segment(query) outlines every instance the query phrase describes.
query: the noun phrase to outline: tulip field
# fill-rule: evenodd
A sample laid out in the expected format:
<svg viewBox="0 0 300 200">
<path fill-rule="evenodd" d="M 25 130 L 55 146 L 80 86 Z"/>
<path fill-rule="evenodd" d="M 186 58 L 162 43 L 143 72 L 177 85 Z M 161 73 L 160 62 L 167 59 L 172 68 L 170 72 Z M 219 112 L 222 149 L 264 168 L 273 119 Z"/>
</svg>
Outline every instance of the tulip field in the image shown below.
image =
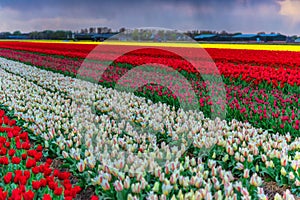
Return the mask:
<svg viewBox="0 0 300 200">
<path fill-rule="evenodd" d="M 158 45 L 116 44 L 106 44 L 20 41 L 0 41 L 0 176 L 0 200 L 5 199 L 94 199 L 171 199 L 190 200 L 212 199 L 300 199 L 300 48 L 292 47 L 293 51 L 282 50 L 280 45 L 274 45 L 268 50 L 254 44 L 250 49 L 218 44 L 203 46 L 203 55 L 198 55 L 200 47 L 184 45 L 168 46 L 160 49 Z M 159 63 L 149 68 L 148 63 Z M 167 88 L 162 84 L 154 84 L 163 82 L 171 88 Z M 193 100 L 192 93 L 196 95 L 196 104 Z M 155 83 L 147 81 L 149 76 Z M 169 89 L 175 88 L 177 93 Z M 187 82 L 192 92 L 189 92 Z"/>
</svg>

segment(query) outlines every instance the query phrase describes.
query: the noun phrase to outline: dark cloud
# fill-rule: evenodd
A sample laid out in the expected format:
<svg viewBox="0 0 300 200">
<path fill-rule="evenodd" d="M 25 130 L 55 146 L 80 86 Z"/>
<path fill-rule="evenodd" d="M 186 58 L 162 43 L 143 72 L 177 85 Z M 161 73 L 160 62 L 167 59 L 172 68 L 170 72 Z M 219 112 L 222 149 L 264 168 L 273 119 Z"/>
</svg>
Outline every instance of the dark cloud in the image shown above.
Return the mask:
<svg viewBox="0 0 300 200">
<path fill-rule="evenodd" d="M 49 29 L 67 29 L 78 30 L 82 28 L 93 26 L 108 26 L 116 29 L 122 27 L 127 27 L 131 28 L 140 27 L 162 27 L 182 30 L 191 29 L 210 29 L 218 31 L 225 30 L 232 32 L 235 31 L 250 32 L 265 31 L 270 32 L 272 31 L 285 33 L 289 34 L 298 32 L 300 29 L 297 25 L 298 21 L 291 21 L 290 17 L 281 13 L 288 13 L 291 6 L 290 0 L 208 0 L 132 0 L 128 1 L 118 0 L 105 1 L 89 0 L 6 0 L 0 0 L 0 18 L 3 23 L 0 26 L 0 31 L 12 31 L 18 29 L 23 31 L 27 31 Z M 280 2 L 285 2 L 284 7 Z"/>
</svg>

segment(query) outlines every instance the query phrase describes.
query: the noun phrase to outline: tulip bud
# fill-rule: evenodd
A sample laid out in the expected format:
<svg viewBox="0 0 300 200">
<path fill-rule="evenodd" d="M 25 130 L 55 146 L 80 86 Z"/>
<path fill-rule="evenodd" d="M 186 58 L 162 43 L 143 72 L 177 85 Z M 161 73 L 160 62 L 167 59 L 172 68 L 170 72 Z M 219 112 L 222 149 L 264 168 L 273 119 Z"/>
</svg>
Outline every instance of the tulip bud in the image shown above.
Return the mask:
<svg viewBox="0 0 300 200">
<path fill-rule="evenodd" d="M 167 196 L 171 191 L 173 187 L 171 185 L 167 185 L 163 184 L 162 186 L 162 190 L 163 194 Z"/>
<path fill-rule="evenodd" d="M 242 164 L 245 160 L 245 157 L 241 155 L 240 158 L 240 162 L 242 162 Z"/>
<path fill-rule="evenodd" d="M 130 179 L 127 175 L 124 182 L 124 187 L 125 189 L 129 189 L 130 185 Z"/>
<path fill-rule="evenodd" d="M 213 159 L 217 158 L 216 157 L 216 153 L 214 152 L 212 156 Z"/>
<path fill-rule="evenodd" d="M 121 181 L 117 180 L 114 184 L 114 187 L 117 192 L 119 192 L 123 190 L 123 185 Z"/>
<path fill-rule="evenodd" d="M 196 166 L 196 162 L 195 158 L 193 158 L 190 160 L 191 166 Z"/>
<path fill-rule="evenodd" d="M 179 190 L 177 197 L 179 200 L 184 200 L 184 196 L 181 190 Z"/>
<path fill-rule="evenodd" d="M 260 177 L 259 177 L 256 173 L 252 175 L 250 179 L 250 184 L 256 187 L 259 187 L 262 183 L 262 181 Z"/>
<path fill-rule="evenodd" d="M 236 151 L 237 151 L 238 147 L 236 143 L 234 143 L 233 146 L 233 150 Z"/>
<path fill-rule="evenodd" d="M 129 194 L 127 198 L 127 200 L 134 200 L 133 196 L 130 194 Z"/>
<path fill-rule="evenodd" d="M 255 168 L 256 172 L 259 172 L 259 166 L 257 164 Z"/>
<path fill-rule="evenodd" d="M 285 168 L 282 167 L 280 173 L 281 171 L 281 175 L 286 176 L 287 172 L 286 172 Z"/>
<path fill-rule="evenodd" d="M 60 150 L 64 150 L 65 148 L 65 144 L 63 142 L 59 142 L 58 147 L 59 145 Z"/>
<path fill-rule="evenodd" d="M 237 161 L 241 160 L 240 159 L 240 153 L 238 152 L 236 152 L 234 156 L 234 159 Z"/>
<path fill-rule="evenodd" d="M 132 192 L 137 194 L 140 193 L 141 189 L 140 183 L 134 183 L 136 184 L 132 184 L 131 187 Z"/>
<path fill-rule="evenodd" d="M 77 164 L 77 167 L 79 172 L 83 172 L 85 169 L 85 164 L 83 160 L 79 160 L 81 161 Z"/>
<path fill-rule="evenodd" d="M 170 178 L 170 182 L 171 184 L 175 184 L 177 182 L 177 178 L 175 173 L 173 173 Z"/>
<path fill-rule="evenodd" d="M 282 196 L 280 194 L 276 193 L 274 197 L 274 200 L 283 200 Z"/>
<path fill-rule="evenodd" d="M 244 172 L 243 178 L 244 177 L 245 178 L 249 178 L 250 169 L 249 171 L 249 169 L 245 169 Z"/>
<path fill-rule="evenodd" d="M 294 173 L 293 172 L 289 172 L 289 179 L 293 180 L 295 177 Z"/>
<path fill-rule="evenodd" d="M 153 192 L 158 193 L 160 188 L 160 183 L 159 182 L 155 182 L 154 187 L 153 185 L 152 191 L 155 191 Z"/>
<path fill-rule="evenodd" d="M 198 191 L 196 191 L 195 194 L 195 198 L 196 200 L 203 199 L 204 198 L 202 194 L 203 193 L 201 193 Z M 182 200 L 184 199 L 179 199 Z"/>
<path fill-rule="evenodd" d="M 196 188 L 200 188 L 203 182 L 202 178 L 197 177 L 195 181 L 195 184 L 194 184 Z"/>
<path fill-rule="evenodd" d="M 101 185 L 103 189 L 104 191 L 105 189 L 105 191 L 110 189 L 110 183 L 109 185 L 108 180 L 104 179 L 103 180 L 101 184 Z"/>
<path fill-rule="evenodd" d="M 287 165 L 288 158 L 285 156 L 284 155 L 281 159 L 281 166 L 285 166 L 284 167 Z"/>
<path fill-rule="evenodd" d="M 236 167 L 238 170 L 243 170 L 244 169 L 244 165 L 242 163 L 238 163 L 237 162 Z"/>
<path fill-rule="evenodd" d="M 272 160 L 270 160 L 270 167 L 272 168 L 276 167 L 275 166 Z"/>
<path fill-rule="evenodd" d="M 291 164 L 292 169 L 295 171 L 299 170 L 298 169 L 298 161 L 293 161 Z"/>
<path fill-rule="evenodd" d="M 222 200 L 223 198 L 222 192 L 220 189 L 216 194 L 215 192 L 214 199 L 218 200 Z"/>
<path fill-rule="evenodd" d="M 300 183 L 299 179 L 296 179 L 295 184 L 297 187 L 300 187 Z"/>
<path fill-rule="evenodd" d="M 250 164 L 251 163 L 253 162 L 253 155 L 248 155 L 247 160 Z"/>
<path fill-rule="evenodd" d="M 65 158 L 69 157 L 69 154 L 65 151 L 63 151 L 62 154 L 63 157 Z"/>
<path fill-rule="evenodd" d="M 162 183 L 165 178 L 165 173 L 161 173 L 160 177 L 159 178 L 159 179 Z"/>
<path fill-rule="evenodd" d="M 228 161 L 229 157 L 229 155 L 227 153 L 222 159 L 223 163 L 224 162 Z"/>
<path fill-rule="evenodd" d="M 262 156 L 261 154 L 261 158 L 263 162 L 266 162 L 267 161 L 267 157 L 264 153 Z"/>
</svg>

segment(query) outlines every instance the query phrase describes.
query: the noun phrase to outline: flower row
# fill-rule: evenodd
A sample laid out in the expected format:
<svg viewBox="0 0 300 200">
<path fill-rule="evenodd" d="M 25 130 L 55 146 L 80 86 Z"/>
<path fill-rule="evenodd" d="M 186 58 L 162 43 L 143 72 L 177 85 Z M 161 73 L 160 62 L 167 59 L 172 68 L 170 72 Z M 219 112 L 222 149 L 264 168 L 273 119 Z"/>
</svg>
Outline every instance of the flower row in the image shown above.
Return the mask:
<svg viewBox="0 0 300 200">
<path fill-rule="evenodd" d="M 12 42 L 2 41 L 0 44 L 0 48 L 11 49 L 33 52 L 51 55 L 57 55 L 67 57 L 84 59 L 93 51 L 105 51 L 106 56 L 115 54 L 120 55 L 124 52 L 129 52 L 137 48 L 136 46 L 126 45 L 106 45 L 105 43 L 100 45 L 87 44 L 49 43 L 25 42 Z M 204 50 L 211 56 L 213 60 L 217 62 L 221 61 L 222 62 L 242 63 L 279 67 L 277 66 L 290 67 L 298 67 L 300 63 L 299 56 L 300 52 L 278 51 L 256 50 L 228 49 L 208 48 Z M 163 47 L 173 53 L 174 49 L 180 53 L 179 55 L 186 55 L 186 58 L 191 59 L 195 57 L 199 58 L 199 50 L 196 48 L 187 48 Z M 143 51 L 138 54 L 140 57 L 144 55 L 154 57 L 165 57 L 173 59 L 174 57 L 153 51 Z M 202 53 L 201 57 L 206 57 L 207 54 Z M 141 48 L 150 48 L 145 46 Z"/>
<path fill-rule="evenodd" d="M 210 83 L 203 82 L 198 78 L 191 77 L 187 84 L 182 77 L 180 78 L 179 74 L 166 69 L 159 69 L 159 67 L 138 67 L 132 70 L 121 67 L 109 67 L 99 64 L 91 64 L 87 66 L 80 67 L 79 75 L 90 78 L 93 81 L 100 82 L 104 85 L 113 86 L 117 84 L 124 86 L 128 86 L 135 89 L 146 84 L 150 81 L 160 85 L 163 85 L 169 89 L 164 91 L 161 87 L 153 86 L 145 87 L 148 89 L 144 93 L 151 92 L 148 97 L 155 97 L 154 93 L 157 93 L 158 98 L 173 105 L 176 98 L 183 99 L 190 103 L 197 104 L 193 100 L 191 94 L 186 87 L 191 83 L 191 88 L 195 93 L 195 99 L 199 98 L 199 103 L 200 109 L 204 112 L 206 116 L 212 116 L 211 104 L 215 106 L 218 102 L 222 102 L 222 113 L 225 109 L 224 105 L 228 105 L 227 117 L 234 118 L 243 121 L 248 121 L 259 127 L 267 129 L 272 129 L 276 132 L 284 133 L 289 132 L 294 135 L 299 129 L 299 103 L 300 94 L 290 92 L 286 94 L 277 88 L 270 91 L 251 86 L 237 86 L 228 84 L 216 87 L 212 85 L 211 91 L 220 91 L 221 88 L 226 89 L 227 97 L 221 95 L 217 92 L 218 99 L 212 102 L 212 98 L 205 91 Z M 31 77 L 31 68 L 23 68 L 22 76 L 26 75 Z M 6 69 L 10 70 L 9 66 L 3 65 Z M 52 88 L 57 86 L 47 86 Z M 52 62 L 49 62 L 50 67 Z M 183 93 L 179 91 L 184 91 Z"/>
<path fill-rule="evenodd" d="M 33 122 L 32 126 L 41 128 L 38 132 L 48 141 L 49 146 L 55 145 L 50 141 L 54 141 L 65 158 L 75 160 L 78 171 L 85 174 L 88 181 L 97 186 L 97 191 L 103 195 L 118 197 L 123 195 L 133 199 L 148 194 L 150 199 L 156 199 L 159 195 L 162 199 L 171 198 L 189 199 L 196 198 L 219 198 L 231 196 L 237 198 L 241 196 L 245 198 L 254 197 L 265 197 L 261 187 L 263 183 L 259 175 L 266 173 L 276 180 L 283 184 L 289 184 L 294 193 L 298 193 L 299 179 L 299 138 L 293 138 L 288 134 L 282 136 L 257 129 L 248 124 L 235 121 L 229 122 L 204 118 L 203 114 L 193 111 L 186 112 L 182 110 L 176 112 L 162 103 L 154 104 L 150 101 L 143 98 L 139 98 L 129 93 L 119 92 L 86 82 L 7 60 L 7 64 L 15 75 L 1 70 L 1 86 L 4 98 L 0 101 L 15 110 L 17 115 L 28 122 Z M 29 70 L 30 74 L 26 74 L 22 69 Z"/>
<path fill-rule="evenodd" d="M 45 200 L 49 200 L 53 197 L 64 197 L 64 199 L 74 199 L 81 190 L 80 186 L 73 186 L 70 181 L 70 177 L 71 173 L 67 172 L 62 172 L 51 167 L 52 160 L 47 158 L 46 162 L 41 162 L 43 147 L 40 145 L 32 146 L 29 140 L 28 133 L 23 131 L 20 127 L 16 126 L 16 120 L 12 120 L 6 115 L 4 110 L 0 110 L 0 174 L 3 178 L 0 182 L 0 199 L 4 199 L 19 200 L 23 199 L 28 200 L 32 200 L 38 198 Z"/>
<path fill-rule="evenodd" d="M 284 65 L 279 65 L 275 67 L 271 67 L 264 62 L 260 63 L 256 62 L 253 67 L 253 63 L 247 64 L 249 62 L 234 62 L 229 58 L 226 60 L 224 56 L 223 59 L 214 58 L 214 51 L 208 50 L 213 59 L 210 59 L 210 56 L 201 49 L 192 51 L 191 53 L 184 48 L 176 48 L 176 52 L 171 48 L 159 49 L 147 48 L 134 49 L 134 47 L 114 46 L 113 50 L 109 45 L 100 45 L 93 50 L 89 53 L 84 53 L 85 62 L 82 60 L 77 61 L 68 59 L 57 58 L 24 52 L 13 51 L 20 48 L 24 48 L 31 52 L 37 52 L 49 54 L 53 54 L 50 52 L 45 52 L 39 49 L 35 50 L 31 48 L 28 49 L 22 46 L 17 47 L 13 45 L 11 46 L 12 50 L 4 50 L 1 52 L 1 56 L 25 62 L 31 62 L 33 65 L 46 67 L 51 69 L 60 70 L 76 74 L 79 68 L 83 63 L 87 69 L 95 67 L 96 63 L 87 62 L 87 60 L 96 60 L 112 62 L 116 65 L 133 67 L 149 63 L 159 63 L 166 66 L 169 66 L 179 71 L 183 70 L 190 73 L 211 74 L 219 73 L 225 77 L 239 79 L 239 78 L 249 83 L 259 84 L 262 82 L 272 85 L 276 87 L 279 85 L 283 88 L 285 84 L 292 86 L 300 86 L 298 68 L 299 67 L 291 68 L 285 66 L 291 64 L 288 62 Z M 127 50 L 133 50 L 120 56 L 116 53 L 124 51 L 124 47 Z M 69 53 L 76 53 L 76 48 L 71 51 L 62 51 Z M 286 52 L 277 52 L 276 55 L 286 54 Z M 195 54 L 192 60 L 189 59 L 190 54 Z M 235 51 L 229 50 L 234 55 Z M 298 52 L 287 52 L 291 54 Z M 285 55 L 289 57 L 294 57 L 291 55 Z M 113 53 L 108 52 L 113 51 Z M 187 61 L 192 61 L 191 63 Z"/>
</svg>

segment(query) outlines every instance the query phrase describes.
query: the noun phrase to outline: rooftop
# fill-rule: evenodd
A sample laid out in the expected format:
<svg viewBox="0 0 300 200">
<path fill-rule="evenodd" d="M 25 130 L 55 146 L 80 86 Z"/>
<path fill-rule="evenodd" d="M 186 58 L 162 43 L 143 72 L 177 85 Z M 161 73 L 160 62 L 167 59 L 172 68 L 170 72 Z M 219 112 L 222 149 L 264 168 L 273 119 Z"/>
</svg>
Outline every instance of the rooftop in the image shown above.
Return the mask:
<svg viewBox="0 0 300 200">
<path fill-rule="evenodd" d="M 194 39 L 198 39 L 211 38 L 216 36 L 216 34 L 201 34 L 199 35 L 194 37 Z"/>
<path fill-rule="evenodd" d="M 240 34 L 238 35 L 234 35 L 233 38 L 249 38 L 256 37 L 259 35 L 255 34 Z"/>
</svg>

